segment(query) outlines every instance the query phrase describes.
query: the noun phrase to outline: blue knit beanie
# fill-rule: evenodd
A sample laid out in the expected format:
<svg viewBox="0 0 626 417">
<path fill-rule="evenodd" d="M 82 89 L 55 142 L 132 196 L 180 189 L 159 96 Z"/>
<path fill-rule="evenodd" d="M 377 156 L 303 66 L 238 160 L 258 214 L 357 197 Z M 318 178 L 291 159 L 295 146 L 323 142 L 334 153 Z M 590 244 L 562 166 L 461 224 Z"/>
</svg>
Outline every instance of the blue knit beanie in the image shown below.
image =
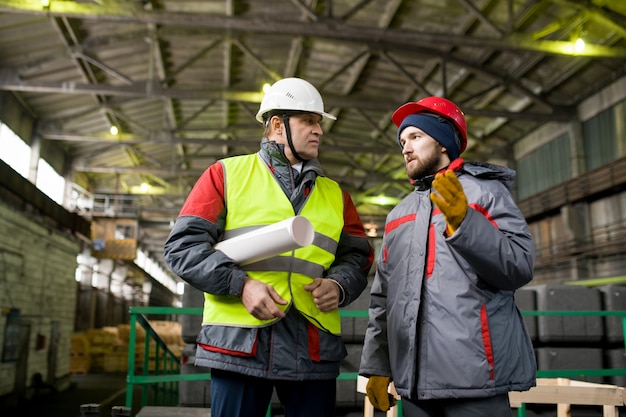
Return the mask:
<svg viewBox="0 0 626 417">
<path fill-rule="evenodd" d="M 416 114 L 411 114 L 405 117 L 398 129 L 398 140 L 400 143 L 400 135 L 404 128 L 408 126 L 413 126 L 419 128 L 446 148 L 448 155 L 451 161 L 459 157 L 460 153 L 460 146 L 456 135 L 453 126 L 443 118 L 436 115 L 418 113 Z"/>
</svg>

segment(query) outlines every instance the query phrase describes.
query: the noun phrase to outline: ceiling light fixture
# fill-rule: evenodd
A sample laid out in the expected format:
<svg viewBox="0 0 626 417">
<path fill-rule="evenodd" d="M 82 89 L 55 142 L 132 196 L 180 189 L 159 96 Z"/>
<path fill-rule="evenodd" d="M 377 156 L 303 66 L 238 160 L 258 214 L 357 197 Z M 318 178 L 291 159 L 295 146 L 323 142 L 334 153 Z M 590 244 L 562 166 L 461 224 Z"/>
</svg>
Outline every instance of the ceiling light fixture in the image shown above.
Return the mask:
<svg viewBox="0 0 626 417">
<path fill-rule="evenodd" d="M 574 43 L 574 52 L 578 54 L 583 52 L 585 48 L 585 41 L 581 38 L 579 37 Z"/>
<path fill-rule="evenodd" d="M 586 30 L 581 25 L 576 31 L 573 35 L 571 39 L 573 43 L 573 47 L 572 54 L 577 55 L 583 53 L 585 49 L 586 43 L 584 39 L 587 34 Z"/>
<path fill-rule="evenodd" d="M 371 204 L 383 206 L 396 205 L 402 200 L 398 198 L 382 195 L 372 196 L 361 197 L 360 201 L 367 204 Z"/>
</svg>

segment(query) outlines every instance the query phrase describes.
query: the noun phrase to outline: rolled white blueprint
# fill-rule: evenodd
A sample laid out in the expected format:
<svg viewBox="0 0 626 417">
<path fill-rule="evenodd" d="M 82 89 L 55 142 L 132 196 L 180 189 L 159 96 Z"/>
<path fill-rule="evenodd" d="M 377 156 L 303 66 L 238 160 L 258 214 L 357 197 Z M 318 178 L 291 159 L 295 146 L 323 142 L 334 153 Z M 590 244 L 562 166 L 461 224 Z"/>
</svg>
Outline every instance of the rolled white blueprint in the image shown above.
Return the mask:
<svg viewBox="0 0 626 417">
<path fill-rule="evenodd" d="M 214 248 L 221 251 L 241 265 L 250 263 L 273 257 L 285 252 L 309 245 L 313 242 L 314 236 L 314 230 L 312 225 L 306 217 L 300 216 L 295 216 L 290 218 L 217 243 Z"/>
</svg>

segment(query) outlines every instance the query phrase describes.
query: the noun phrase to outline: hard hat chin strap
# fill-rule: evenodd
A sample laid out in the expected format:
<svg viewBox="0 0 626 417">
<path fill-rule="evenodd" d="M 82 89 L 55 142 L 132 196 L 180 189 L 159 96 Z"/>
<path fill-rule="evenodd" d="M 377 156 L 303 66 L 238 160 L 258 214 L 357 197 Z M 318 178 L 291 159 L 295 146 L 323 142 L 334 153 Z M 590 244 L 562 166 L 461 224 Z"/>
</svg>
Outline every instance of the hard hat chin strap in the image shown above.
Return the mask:
<svg viewBox="0 0 626 417">
<path fill-rule="evenodd" d="M 285 127 L 285 131 L 287 139 L 288 145 L 293 155 L 297 160 L 301 161 L 305 161 L 297 152 L 293 144 L 290 128 L 289 121 L 289 115 L 287 114 L 283 114 L 282 117 L 283 122 Z"/>
</svg>

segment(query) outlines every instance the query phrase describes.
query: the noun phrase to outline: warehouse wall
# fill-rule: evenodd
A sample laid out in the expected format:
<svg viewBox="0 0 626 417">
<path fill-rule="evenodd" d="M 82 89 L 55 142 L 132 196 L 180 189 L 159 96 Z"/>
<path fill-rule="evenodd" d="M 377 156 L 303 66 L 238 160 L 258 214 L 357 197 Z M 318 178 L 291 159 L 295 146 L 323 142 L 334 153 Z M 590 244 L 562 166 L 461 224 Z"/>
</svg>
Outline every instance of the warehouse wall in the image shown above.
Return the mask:
<svg viewBox="0 0 626 417">
<path fill-rule="evenodd" d="M 517 173 L 517 196 L 520 207 L 527 218 L 534 238 L 537 255 L 534 283 L 566 282 L 584 279 L 626 276 L 626 77 L 622 77 L 583 102 L 577 109 L 576 117 L 567 123 L 559 122 L 547 123 L 515 144 L 514 149 Z"/>
<path fill-rule="evenodd" d="M 585 279 L 614 277 L 626 275 L 626 191 L 620 191 L 615 194 L 564 206 L 552 213 L 529 222 L 537 254 L 534 283 L 567 282 Z"/>
<path fill-rule="evenodd" d="M 80 243 L 73 236 L 63 234 L 45 224 L 35 215 L 0 202 L 0 303 L 2 310 L 0 321 L 0 345 L 2 349 L 2 360 L 0 364 L 0 395 L 14 392 L 22 392 L 31 384 L 34 373 L 41 373 L 44 381 L 54 381 L 69 374 L 69 359 L 70 337 L 73 330 L 76 304 L 76 284 L 75 280 L 76 256 L 80 249 Z"/>
<path fill-rule="evenodd" d="M 53 388 L 62 390 L 68 387 L 74 371 L 71 338 L 76 331 L 95 330 L 128 322 L 129 305 L 173 305 L 175 297 L 168 289 L 153 281 L 140 266 L 110 259 L 99 259 L 91 256 L 90 246 L 86 240 L 90 229 L 90 222 L 74 213 L 69 212 L 0 160 L 0 403 L 17 405 L 21 400 L 34 397 L 40 388 L 44 392 Z"/>
</svg>

